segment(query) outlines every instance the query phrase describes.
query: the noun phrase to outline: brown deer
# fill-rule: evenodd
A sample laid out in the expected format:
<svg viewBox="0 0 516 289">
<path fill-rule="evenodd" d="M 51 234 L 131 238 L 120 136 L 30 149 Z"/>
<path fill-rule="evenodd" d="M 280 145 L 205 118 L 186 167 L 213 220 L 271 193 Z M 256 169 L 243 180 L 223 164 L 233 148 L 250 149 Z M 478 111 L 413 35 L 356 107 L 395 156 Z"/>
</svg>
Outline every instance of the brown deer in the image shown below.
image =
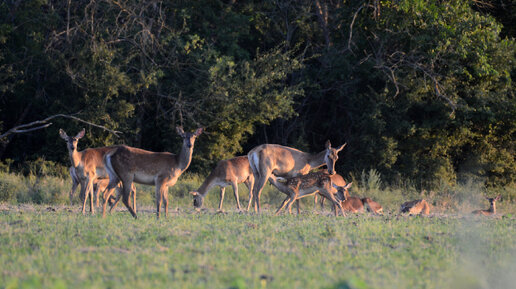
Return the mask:
<svg viewBox="0 0 516 289">
<path fill-rule="evenodd" d="M 100 192 L 104 192 L 109 182 L 109 179 L 96 179 L 93 183 L 93 189 L 96 203 L 96 207 L 99 207 Z M 73 205 L 73 196 L 80 182 L 74 167 L 69 167 L 69 171 L 72 181 L 72 187 L 69 193 L 70 205 Z M 85 195 L 80 195 L 79 198 L 82 204 L 84 200 Z M 137 206 L 133 197 L 133 207 Z M 117 198 L 121 197 L 120 196 L 120 192 L 117 191 Z M 114 197 L 110 202 L 115 202 Z M 134 186 L 132 192 L 134 192 L 135 190 Z M 117 190 L 121 187 L 117 186 Z"/>
<path fill-rule="evenodd" d="M 342 187 L 346 186 L 346 182 L 340 174 L 336 173 L 335 174 L 330 176 L 332 183 L 334 187 Z M 324 202 L 326 198 L 322 197 L 320 201 L 320 206 L 322 211 L 324 207 Z M 314 210 L 315 210 L 319 194 L 315 194 L 314 197 Z"/>
<path fill-rule="evenodd" d="M 306 153 L 296 149 L 275 144 L 266 144 L 260 145 L 254 148 L 248 153 L 248 157 L 255 180 L 251 195 L 255 205 L 255 211 L 260 212 L 260 198 L 264 185 L 272 174 L 279 177 L 290 178 L 308 174 L 313 169 L 326 165 L 329 175 L 335 175 L 335 163 L 338 158 L 338 153 L 344 148 L 346 143 L 337 148 L 332 148 L 331 144 L 328 140 L 326 143 L 326 149 L 319 153 L 313 154 Z"/>
<path fill-rule="evenodd" d="M 232 186 L 238 210 L 241 210 L 238 193 L 238 183 L 245 183 L 249 191 L 249 195 L 251 195 L 251 190 L 254 183 L 254 176 L 251 170 L 247 156 L 240 156 L 233 158 L 219 161 L 216 166 L 198 189 L 197 191 L 190 192 L 194 197 L 194 208 L 201 208 L 205 197 L 209 190 L 214 186 L 220 186 L 220 196 L 219 211 L 222 211 L 222 208 L 226 186 L 230 185 Z"/>
<path fill-rule="evenodd" d="M 269 180 L 276 188 L 287 195 L 287 197 L 279 207 L 275 214 L 278 215 L 284 207 L 288 207 L 289 214 L 291 214 L 291 208 L 293 203 L 298 199 L 318 193 L 332 201 L 334 205 L 335 216 L 339 215 L 336 208 L 339 208 L 343 216 L 344 213 L 340 204 L 335 198 L 334 193 L 335 189 L 333 188 L 331 179 L 329 174 L 320 171 L 318 172 L 310 173 L 306 175 L 301 175 L 297 177 L 286 178 L 285 184 L 279 181 L 280 177 L 277 177 L 271 173 Z M 298 213 L 299 215 L 299 208 Z"/>
<path fill-rule="evenodd" d="M 476 210 L 472 212 L 472 214 L 479 215 L 490 216 L 496 214 L 496 202 L 501 199 L 501 195 L 496 196 L 498 197 L 492 198 L 486 197 L 490 204 L 490 208 L 485 210 Z"/>
<path fill-rule="evenodd" d="M 429 215 L 430 211 L 430 207 L 426 200 L 422 199 L 420 200 L 415 200 L 406 202 L 402 204 L 400 209 L 401 213 L 408 213 L 412 215 L 418 215 L 422 214 L 425 215 Z"/>
<path fill-rule="evenodd" d="M 342 200 L 341 204 L 344 210 L 344 211 L 356 213 L 359 212 L 363 212 L 366 210 L 373 213 L 378 214 L 382 213 L 383 209 L 380 204 L 367 197 L 363 198 L 351 197 L 349 193 L 349 189 L 353 183 L 350 183 L 343 187 L 338 187 L 338 191 L 337 193 L 338 199 Z"/>
<path fill-rule="evenodd" d="M 344 211 L 347 212 L 357 213 L 360 212 L 364 212 L 364 205 L 361 199 L 357 197 L 351 197 L 349 193 L 349 188 L 351 187 L 352 183 L 348 183 L 346 186 L 337 188 L 337 199 L 341 200 L 341 205 Z"/>
<path fill-rule="evenodd" d="M 73 168 L 70 172 L 73 181 L 78 181 L 81 185 L 80 196 L 84 196 L 82 207 L 82 213 L 85 214 L 86 202 L 90 196 L 90 210 L 93 215 L 94 213 L 93 186 L 97 179 L 108 178 L 108 174 L 104 167 L 103 158 L 109 152 L 115 148 L 113 146 L 109 147 L 89 148 L 82 151 L 77 151 L 77 146 L 78 142 L 85 134 L 85 128 L 74 137 L 68 136 L 64 130 L 60 129 L 59 131 L 60 137 L 66 141 L 70 159 Z M 73 192 L 76 187 L 76 185 L 72 185 Z M 71 191 L 70 195 L 74 195 Z"/>
<path fill-rule="evenodd" d="M 365 207 L 366 207 L 367 211 L 376 214 L 381 214 L 383 213 L 383 209 L 381 205 L 378 203 L 369 198 L 365 197 L 367 198 L 362 198 L 361 200 Z"/>
<path fill-rule="evenodd" d="M 128 202 L 131 187 L 133 182 L 148 185 L 154 185 L 156 188 L 156 213 L 158 220 L 160 216 L 160 209 L 163 202 L 165 210 L 165 216 L 168 216 L 168 188 L 175 185 L 178 179 L 189 166 L 191 161 L 196 138 L 203 132 L 203 128 L 198 128 L 194 133 L 185 133 L 182 127 L 176 127 L 177 132 L 183 140 L 182 148 L 178 155 L 167 152 L 152 152 L 137 148 L 126 146 L 118 146 L 106 155 L 104 161 L 110 178 L 107 199 L 118 182 L 122 181 L 122 201 L 134 218 L 138 218 L 136 214 L 130 206 Z M 107 201 L 106 199 L 103 206 L 103 218 L 105 215 Z"/>
</svg>

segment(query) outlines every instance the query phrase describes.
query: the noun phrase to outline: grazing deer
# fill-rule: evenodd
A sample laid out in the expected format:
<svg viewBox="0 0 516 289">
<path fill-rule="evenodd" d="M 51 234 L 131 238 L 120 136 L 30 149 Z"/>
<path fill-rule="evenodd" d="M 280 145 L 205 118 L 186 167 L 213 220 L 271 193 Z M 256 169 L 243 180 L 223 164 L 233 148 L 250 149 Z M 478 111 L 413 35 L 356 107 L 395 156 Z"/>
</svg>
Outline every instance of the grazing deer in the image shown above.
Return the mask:
<svg viewBox="0 0 516 289">
<path fill-rule="evenodd" d="M 128 202 L 131 187 L 133 182 L 148 185 L 154 185 L 156 188 L 156 215 L 159 220 L 162 201 L 165 209 L 165 216 L 168 216 L 168 187 L 174 186 L 181 174 L 189 167 L 192 157 L 195 140 L 202 132 L 204 128 L 198 128 L 194 133 L 185 133 L 182 127 L 176 127 L 177 132 L 183 140 L 182 148 L 178 155 L 167 152 L 152 152 L 137 148 L 126 146 L 118 146 L 113 150 L 105 155 L 104 162 L 110 178 L 110 182 L 107 189 L 109 192 L 107 198 L 112 193 L 111 189 L 115 187 L 119 180 L 122 182 L 122 201 L 134 218 L 138 218 L 136 214 L 130 206 Z M 105 215 L 107 201 L 106 199 L 103 206 L 103 218 Z"/>
<path fill-rule="evenodd" d="M 82 213 L 85 214 L 86 202 L 90 196 L 90 210 L 93 215 L 94 213 L 93 198 L 93 185 L 98 178 L 108 178 L 108 174 L 105 169 L 103 162 L 103 157 L 115 147 L 109 147 L 89 148 L 82 151 L 77 151 L 78 140 L 85 136 L 85 128 L 74 137 L 68 136 L 64 130 L 60 129 L 59 131 L 60 137 L 66 141 L 73 170 L 70 170 L 73 182 L 78 181 L 81 185 L 80 196 L 84 196 L 82 207 Z M 71 189 L 74 191 L 74 184 Z"/>
<path fill-rule="evenodd" d="M 319 153 L 313 154 L 306 153 L 296 149 L 275 144 L 266 144 L 260 145 L 254 148 L 248 153 L 248 157 L 255 180 L 251 195 L 255 205 L 255 211 L 260 212 L 260 198 L 264 185 L 272 174 L 279 177 L 290 178 L 308 174 L 313 169 L 326 165 L 329 175 L 335 175 L 335 163 L 338 158 L 338 153 L 344 148 L 346 143 L 337 148 L 332 148 L 331 144 L 328 140 L 326 143 L 326 149 Z"/>
<path fill-rule="evenodd" d="M 254 177 L 251 170 L 247 156 L 240 156 L 233 158 L 219 161 L 216 166 L 198 189 L 199 190 L 190 192 L 194 197 L 194 208 L 201 208 L 205 197 L 209 190 L 214 186 L 219 186 L 221 191 L 220 196 L 219 211 L 222 211 L 222 208 L 226 186 L 230 185 L 232 186 L 238 210 L 241 210 L 238 193 L 238 183 L 245 183 L 249 191 L 249 195 L 251 195 L 251 190 L 254 183 Z"/>
<path fill-rule="evenodd" d="M 496 202 L 501 199 L 501 195 L 496 196 L 498 197 L 492 198 L 486 197 L 490 204 L 490 208 L 485 210 L 476 210 L 472 212 L 472 214 L 479 215 L 490 216 L 496 214 Z"/>
<path fill-rule="evenodd" d="M 369 198 L 365 197 L 367 198 L 362 198 L 361 200 L 365 207 L 366 207 L 367 211 L 371 212 L 375 214 L 381 214 L 383 213 L 383 209 L 381 205 L 378 203 Z"/>
<path fill-rule="evenodd" d="M 430 211 L 430 207 L 426 200 L 422 199 L 420 200 L 415 200 L 406 202 L 402 204 L 400 209 L 401 213 L 408 213 L 413 215 L 417 215 L 421 214 L 425 215 L 429 215 Z"/>
<path fill-rule="evenodd" d="M 271 173 L 269 180 L 276 188 L 287 195 L 287 197 L 279 207 L 275 214 L 278 215 L 282 209 L 286 206 L 290 215 L 292 204 L 298 199 L 318 193 L 332 201 L 334 205 L 335 216 L 339 215 L 336 208 L 338 207 L 344 216 L 344 213 L 340 204 L 335 198 L 334 194 L 334 190 L 330 176 L 330 175 L 325 172 L 316 172 L 305 175 L 301 175 L 297 177 L 286 178 L 285 184 L 279 181 L 280 177 L 277 177 Z M 298 213 L 299 215 L 299 208 Z"/>
</svg>

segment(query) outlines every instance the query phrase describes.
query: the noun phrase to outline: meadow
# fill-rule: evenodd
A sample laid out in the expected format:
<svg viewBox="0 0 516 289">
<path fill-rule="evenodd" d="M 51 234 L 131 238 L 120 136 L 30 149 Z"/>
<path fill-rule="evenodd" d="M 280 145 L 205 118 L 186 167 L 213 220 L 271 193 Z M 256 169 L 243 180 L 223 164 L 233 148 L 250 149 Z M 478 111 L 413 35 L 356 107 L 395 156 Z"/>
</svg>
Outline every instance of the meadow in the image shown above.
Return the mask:
<svg viewBox="0 0 516 289">
<path fill-rule="evenodd" d="M 334 218 L 328 204 L 323 212 L 318 207 L 314 212 L 312 198 L 303 201 L 301 215 L 272 216 L 283 196 L 267 185 L 263 199 L 265 210 L 261 215 L 236 211 L 231 189 L 227 188 L 223 213 L 217 212 L 218 192 L 214 188 L 209 194 L 204 209 L 199 211 L 193 209 L 191 196 L 187 193 L 199 185 L 203 178 L 195 175 L 185 175 L 177 185 L 170 190 L 171 204 L 169 218 L 155 219 L 152 187 L 138 187 L 139 219 L 133 219 L 122 205 L 104 219 L 99 214 L 82 216 L 76 200 L 74 206 L 67 205 L 70 181 L 60 177 L 37 178 L 5 173 L 0 178 L 0 193 L 14 198 L 0 203 L 0 288 L 333 288 L 509 288 L 515 284 L 516 258 L 516 221 L 514 217 L 514 189 L 490 191 L 471 183 L 447 192 L 419 192 L 408 189 L 380 189 L 373 173 L 357 179 L 354 193 L 370 195 L 383 204 L 386 211 L 385 215 L 351 214 Z M 434 213 L 429 217 L 398 215 L 399 202 L 406 198 L 422 196 L 428 199 L 433 195 Z M 487 207 L 482 195 L 500 193 L 506 199 L 499 204 L 497 217 L 474 217 L 468 213 L 470 209 Z M 242 186 L 241 203 L 247 206 L 247 190 Z"/>
</svg>

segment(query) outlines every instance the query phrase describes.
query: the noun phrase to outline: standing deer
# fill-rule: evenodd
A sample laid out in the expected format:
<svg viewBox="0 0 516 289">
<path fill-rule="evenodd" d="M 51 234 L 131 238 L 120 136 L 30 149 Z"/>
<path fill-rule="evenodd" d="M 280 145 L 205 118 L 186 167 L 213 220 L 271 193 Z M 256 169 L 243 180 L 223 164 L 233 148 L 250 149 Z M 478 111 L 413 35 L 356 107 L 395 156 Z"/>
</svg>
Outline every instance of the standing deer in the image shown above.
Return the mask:
<svg viewBox="0 0 516 289">
<path fill-rule="evenodd" d="M 342 187 L 346 186 L 346 182 L 340 174 L 336 173 L 335 174 L 330 176 L 332 183 L 334 186 L 335 187 Z M 314 210 L 315 210 L 319 194 L 315 194 L 314 197 Z M 326 198 L 322 197 L 324 198 L 321 198 L 320 203 L 321 210 L 323 210 L 324 206 L 324 202 Z"/>
<path fill-rule="evenodd" d="M 401 213 L 408 213 L 413 215 L 417 215 L 421 214 L 425 215 L 429 215 L 430 211 L 430 207 L 426 200 L 422 199 L 420 200 L 415 200 L 406 202 L 402 204 L 400 209 Z"/>
<path fill-rule="evenodd" d="M 338 153 L 344 148 L 346 143 L 337 148 L 332 148 L 330 141 L 326 141 L 326 149 L 319 153 L 313 154 L 306 153 L 296 149 L 275 144 L 266 144 L 260 145 L 254 148 L 248 153 L 248 157 L 255 180 L 251 195 L 255 205 L 255 211 L 260 212 L 260 198 L 262 190 L 270 176 L 274 174 L 275 176 L 289 178 L 307 174 L 313 169 L 326 165 L 329 175 L 335 175 L 335 163 L 338 158 Z M 248 208 L 252 205 L 250 201 Z"/>
<path fill-rule="evenodd" d="M 100 192 L 104 192 L 109 182 L 109 179 L 96 179 L 93 183 L 93 189 L 95 197 L 96 205 L 96 207 L 99 207 Z M 74 167 L 69 167 L 69 170 L 72 181 L 72 187 L 70 193 L 69 191 L 70 205 L 73 205 L 73 195 L 74 195 L 77 188 L 80 183 L 79 177 L 78 177 Z M 83 202 L 85 196 L 80 194 L 79 198 L 81 202 Z M 136 206 L 134 200 L 135 200 L 133 197 L 133 206 L 135 207 Z M 121 193 L 117 191 L 117 197 L 119 197 Z M 133 186 L 133 191 L 134 193 L 135 189 Z M 114 198 L 112 201 L 114 202 Z M 119 188 L 118 186 L 117 189 Z"/>
<path fill-rule="evenodd" d="M 198 128 L 194 133 L 185 133 L 182 127 L 176 127 L 177 132 L 183 140 L 182 148 L 178 155 L 167 152 L 152 152 L 137 148 L 126 146 L 117 146 L 116 149 L 105 155 L 104 162 L 110 178 L 110 182 L 107 189 L 109 192 L 103 206 L 103 218 L 105 215 L 107 200 L 112 192 L 112 188 L 120 181 L 122 182 L 122 201 L 134 218 L 138 218 L 136 214 L 130 206 L 128 202 L 131 187 L 133 182 L 148 185 L 154 185 L 156 188 L 156 213 L 158 220 L 160 216 L 160 209 L 163 202 L 165 210 L 165 216 L 168 216 L 168 187 L 174 186 L 181 174 L 189 167 L 192 157 L 195 140 L 202 132 L 204 128 Z"/>
<path fill-rule="evenodd" d="M 479 215 L 490 216 L 496 214 L 496 202 L 501 199 L 501 195 L 496 196 L 498 197 L 492 198 L 486 197 L 490 204 L 490 208 L 485 210 L 476 210 L 472 212 L 472 214 Z"/>
<path fill-rule="evenodd" d="M 82 151 L 77 151 L 78 140 L 85 136 L 85 128 L 74 137 L 68 136 L 64 130 L 60 129 L 59 131 L 60 137 L 66 141 L 73 170 L 70 170 L 70 174 L 72 175 L 72 179 L 78 180 L 81 186 L 80 196 L 84 196 L 82 207 L 82 213 L 85 214 L 86 202 L 90 196 L 90 210 L 93 215 L 94 213 L 93 196 L 93 185 L 98 178 L 109 178 L 103 163 L 103 157 L 115 147 L 109 147 L 89 148 Z M 72 187 L 72 191 L 74 191 L 74 184 Z"/>
<path fill-rule="evenodd" d="M 190 192 L 194 197 L 194 208 L 201 208 L 205 197 L 209 190 L 214 186 L 219 186 L 221 191 L 220 196 L 219 211 L 222 211 L 222 208 L 226 186 L 230 185 L 232 186 L 238 210 L 241 210 L 238 193 L 238 183 L 244 183 L 249 190 L 249 194 L 251 197 L 251 192 L 254 182 L 254 177 L 249 164 L 247 156 L 240 156 L 233 158 L 219 161 L 216 166 L 198 189 L 197 191 Z M 250 196 L 248 200 L 252 200 Z"/>
<path fill-rule="evenodd" d="M 321 171 L 295 177 L 287 178 L 285 184 L 279 181 L 280 177 L 277 177 L 271 173 L 269 180 L 274 186 L 287 195 L 287 197 L 279 207 L 275 214 L 278 215 L 282 209 L 286 206 L 290 215 L 292 204 L 298 199 L 318 193 L 332 201 L 334 208 L 335 216 L 338 216 L 337 208 L 338 206 L 343 216 L 344 213 L 340 204 L 335 198 L 331 179 L 329 174 Z M 298 215 L 299 213 L 299 206 L 298 208 Z"/>
</svg>

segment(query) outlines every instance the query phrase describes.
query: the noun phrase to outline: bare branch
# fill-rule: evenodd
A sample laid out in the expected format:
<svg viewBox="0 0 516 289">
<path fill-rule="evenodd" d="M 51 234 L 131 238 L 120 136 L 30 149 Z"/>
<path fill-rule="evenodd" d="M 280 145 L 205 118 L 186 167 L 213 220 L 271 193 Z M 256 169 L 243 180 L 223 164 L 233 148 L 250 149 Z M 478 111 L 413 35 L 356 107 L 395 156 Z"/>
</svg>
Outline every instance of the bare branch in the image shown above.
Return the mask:
<svg viewBox="0 0 516 289">
<path fill-rule="evenodd" d="M 71 115 L 61 114 L 57 114 L 48 117 L 42 120 L 38 120 L 33 122 L 16 126 L 10 129 L 6 132 L 0 135 L 0 142 L 4 142 L 2 139 L 12 134 L 24 133 L 41 129 L 48 127 L 53 124 L 48 121 L 59 117 L 72 119 L 89 125 L 95 127 L 100 128 L 113 134 L 118 137 L 123 132 L 112 130 L 104 126 L 93 123 Z"/>
</svg>

